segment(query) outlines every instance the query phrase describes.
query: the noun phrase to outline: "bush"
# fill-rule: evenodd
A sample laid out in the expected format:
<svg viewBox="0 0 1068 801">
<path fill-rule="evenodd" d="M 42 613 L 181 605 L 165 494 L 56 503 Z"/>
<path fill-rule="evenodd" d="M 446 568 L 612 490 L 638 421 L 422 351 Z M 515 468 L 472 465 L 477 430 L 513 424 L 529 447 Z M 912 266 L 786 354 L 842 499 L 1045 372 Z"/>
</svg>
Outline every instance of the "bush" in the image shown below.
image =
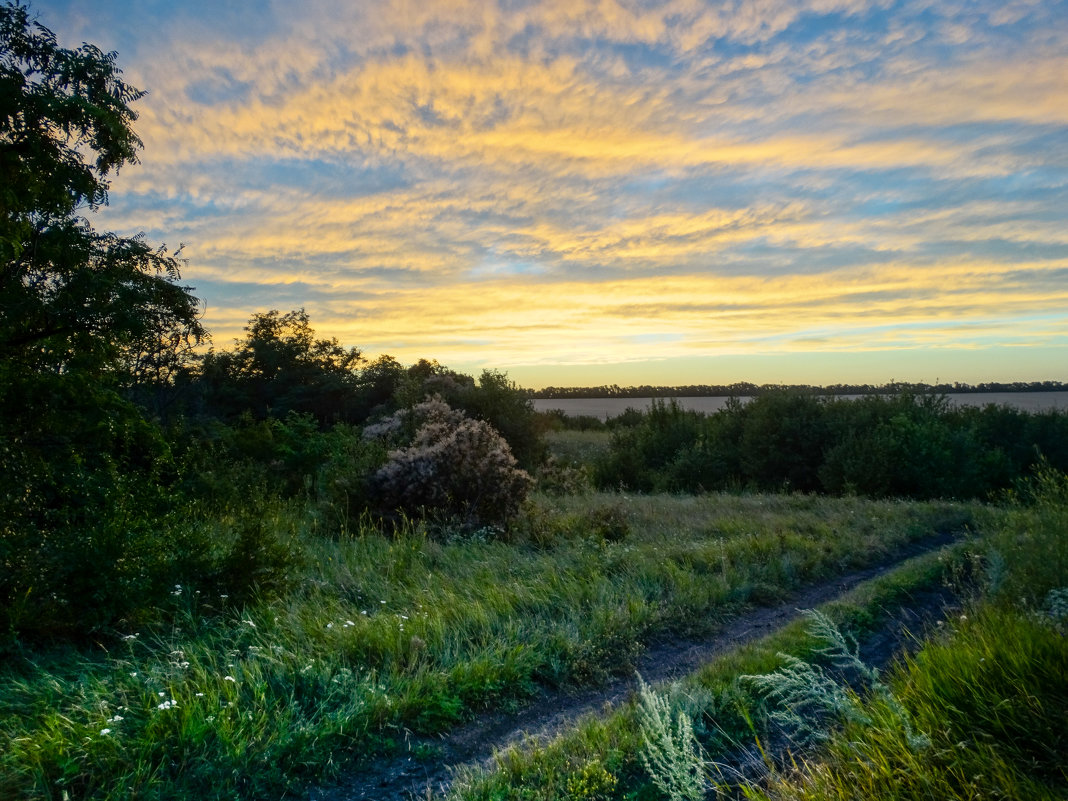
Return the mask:
<svg viewBox="0 0 1068 801">
<path fill-rule="evenodd" d="M 138 410 L 113 392 L 75 373 L 22 378 L 11 376 L 0 384 L 0 629 L 12 636 L 83 633 L 105 627 L 143 602 L 152 603 L 169 579 L 170 545 L 163 520 L 178 507 L 168 488 L 176 473 L 169 448 L 157 426 L 143 419 Z"/>
<path fill-rule="evenodd" d="M 561 496 L 586 494 L 592 490 L 590 470 L 587 466 L 560 461 L 550 454 L 537 473 L 537 485 L 539 490 L 547 494 Z"/>
<path fill-rule="evenodd" d="M 457 522 L 471 528 L 505 524 L 515 516 L 533 483 L 532 477 L 519 467 L 505 439 L 485 421 L 470 419 L 438 398 L 430 398 L 409 410 L 403 410 L 364 432 L 372 437 L 399 438 L 406 429 L 416 428 L 409 445 L 391 451 L 387 461 L 370 479 L 371 496 L 380 513 L 387 517 L 402 515 Z"/>
</svg>

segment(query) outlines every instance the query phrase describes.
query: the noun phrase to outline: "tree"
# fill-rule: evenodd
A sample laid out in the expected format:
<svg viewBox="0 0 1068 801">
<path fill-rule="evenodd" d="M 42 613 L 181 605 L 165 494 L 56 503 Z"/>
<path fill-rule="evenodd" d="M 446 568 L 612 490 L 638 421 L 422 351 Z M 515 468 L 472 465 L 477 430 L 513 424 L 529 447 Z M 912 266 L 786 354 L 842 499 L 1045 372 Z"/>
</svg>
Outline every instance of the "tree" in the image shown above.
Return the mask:
<svg viewBox="0 0 1068 801">
<path fill-rule="evenodd" d="M 143 93 L 123 82 L 114 55 L 88 44 L 68 50 L 17 1 L 0 4 L 0 635 L 88 631 L 128 613 L 173 580 L 170 539 L 160 520 L 176 503 L 167 486 L 175 467 L 161 430 L 120 393 L 130 387 L 137 370 L 144 379 L 174 356 L 207 337 L 199 318 L 199 301 L 179 282 L 180 259 L 143 239 L 96 231 L 85 216 L 108 202 L 109 175 L 134 161 L 141 144 L 131 127 L 136 115 L 130 106 Z"/>
<path fill-rule="evenodd" d="M 324 423 L 352 419 L 358 410 L 356 367 L 363 361 L 359 349 L 342 347 L 336 339 L 316 339 L 306 310 L 301 309 L 282 314 L 276 310 L 252 315 L 246 328 L 246 339 L 237 341 L 235 349 L 228 352 L 211 352 L 204 357 L 201 373 L 208 411 L 224 418 L 232 418 L 248 411 L 258 418 L 285 416 L 289 412 L 310 413 Z"/>
<path fill-rule="evenodd" d="M 83 214 L 107 204 L 110 175 L 126 164 L 135 163 L 141 143 L 131 126 L 137 115 L 129 106 L 144 94 L 123 81 L 113 54 L 86 43 L 74 50 L 59 47 L 53 32 L 30 18 L 28 7 L 9 2 L 0 7 L 0 364 L 22 372 L 87 370 L 122 375 L 123 353 L 143 342 L 199 343 L 206 336 L 199 317 L 199 303 L 187 287 L 179 286 L 181 261 L 163 247 L 153 248 L 143 238 L 96 232 Z"/>
</svg>

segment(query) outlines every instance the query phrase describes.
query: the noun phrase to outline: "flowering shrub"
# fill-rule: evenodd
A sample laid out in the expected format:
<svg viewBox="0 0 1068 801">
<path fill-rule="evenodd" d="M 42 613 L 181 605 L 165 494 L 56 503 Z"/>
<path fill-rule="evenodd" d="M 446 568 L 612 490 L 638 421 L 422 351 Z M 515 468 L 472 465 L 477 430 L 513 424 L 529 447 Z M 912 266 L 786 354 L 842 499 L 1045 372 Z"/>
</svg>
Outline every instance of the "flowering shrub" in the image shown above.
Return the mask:
<svg viewBox="0 0 1068 801">
<path fill-rule="evenodd" d="M 414 430 L 409 445 L 390 450 L 387 461 L 371 478 L 371 494 L 380 511 L 386 515 L 397 514 L 454 520 L 471 527 L 503 524 L 515 516 L 533 483 L 531 477 L 519 467 L 506 441 L 488 422 L 468 418 L 435 396 L 408 410 L 403 410 L 374 428 L 365 430 L 365 436 L 400 438 L 405 429 Z"/>
</svg>

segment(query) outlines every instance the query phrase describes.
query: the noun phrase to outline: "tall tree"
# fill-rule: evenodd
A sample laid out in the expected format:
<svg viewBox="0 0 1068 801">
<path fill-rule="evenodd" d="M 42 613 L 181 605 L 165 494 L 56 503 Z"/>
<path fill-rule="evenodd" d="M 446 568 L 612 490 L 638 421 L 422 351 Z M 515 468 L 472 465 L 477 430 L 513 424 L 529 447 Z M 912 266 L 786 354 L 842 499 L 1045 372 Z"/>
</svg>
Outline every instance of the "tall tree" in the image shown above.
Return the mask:
<svg viewBox="0 0 1068 801">
<path fill-rule="evenodd" d="M 180 260 L 141 238 L 96 232 L 85 215 L 107 203 L 110 176 L 122 166 L 136 161 L 141 142 L 131 127 L 137 116 L 130 105 L 144 94 L 123 81 L 113 54 L 86 43 L 73 50 L 60 47 L 53 32 L 31 18 L 28 7 L 10 1 L 0 7 L 0 363 L 17 370 L 66 372 L 71 370 L 112 371 L 122 366 L 124 353 L 147 342 L 198 342 L 206 336 L 198 315 L 199 303 L 187 287 L 178 286 Z"/>
<path fill-rule="evenodd" d="M 123 81 L 114 55 L 88 44 L 68 50 L 18 2 L 0 3 L 0 641 L 6 633 L 86 631 L 123 615 L 167 581 L 167 536 L 157 517 L 177 503 L 165 486 L 174 466 L 159 428 L 119 394 L 140 376 L 167 364 L 166 351 L 175 354 L 205 338 L 197 299 L 179 281 L 180 260 L 141 238 L 95 231 L 87 216 L 107 202 L 110 177 L 122 166 L 134 162 L 141 143 L 131 128 L 136 116 L 130 105 L 143 94 Z"/>
<path fill-rule="evenodd" d="M 324 423 L 353 420 L 363 405 L 358 394 L 357 368 L 363 360 L 359 349 L 342 347 L 336 339 L 317 339 L 304 308 L 283 314 L 276 310 L 254 314 L 245 328 L 246 338 L 236 342 L 234 350 L 208 353 L 203 360 L 201 376 L 208 411 L 224 418 L 231 418 L 248 411 L 258 418 L 285 416 L 286 412 L 310 413 Z"/>
</svg>

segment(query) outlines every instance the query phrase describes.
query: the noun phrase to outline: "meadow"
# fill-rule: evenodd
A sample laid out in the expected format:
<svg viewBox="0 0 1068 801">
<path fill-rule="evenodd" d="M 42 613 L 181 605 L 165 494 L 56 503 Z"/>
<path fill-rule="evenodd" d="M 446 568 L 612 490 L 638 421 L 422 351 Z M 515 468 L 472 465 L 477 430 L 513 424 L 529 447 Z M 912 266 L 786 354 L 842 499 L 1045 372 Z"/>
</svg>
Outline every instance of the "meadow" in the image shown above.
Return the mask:
<svg viewBox="0 0 1068 801">
<path fill-rule="evenodd" d="M 779 386 L 706 416 L 664 401 L 606 420 L 535 413 L 530 394 L 493 369 L 473 378 L 426 359 L 407 366 L 316 335 L 305 309 L 258 311 L 230 349 L 212 347 L 201 303 L 182 282 L 183 250 L 94 229 L 88 215 L 106 203 L 113 172 L 138 160 L 136 88 L 126 83 L 114 55 L 89 44 L 67 50 L 23 3 L 0 3 L 0 122 L 5 182 L 0 203 L 0 706 L 0 799 L 341 799 L 406 797 L 382 775 L 445 777 L 416 794 L 470 800 L 778 798 L 1064 798 L 1068 785 L 1065 531 L 1068 514 L 1068 414 L 991 405 L 966 410 L 915 386 L 848 401 Z M 578 719 L 562 719 L 534 738 L 497 744 L 488 730 L 521 719 L 538 726 L 575 696 L 603 700 Z M 465 736 L 493 758 L 447 760 Z M 637 674 L 668 676 L 674 663 L 694 668 L 673 682 L 646 684 Z M 905 618 L 917 626 L 910 644 L 891 635 Z M 804 598 L 820 608 L 799 620 L 790 608 Z M 671 655 L 709 654 L 704 666 Z"/>
<path fill-rule="evenodd" d="M 303 563 L 292 590 L 270 601 L 235 604 L 227 598 L 174 585 L 164 625 L 121 631 L 112 643 L 9 654 L 0 678 L 3 796 L 126 798 L 150 793 L 155 797 L 277 797 L 348 764 L 401 749 L 406 732 L 429 735 L 447 730 L 487 709 L 522 704 L 540 686 L 584 685 L 633 672 L 633 661 L 652 638 L 708 635 L 724 620 L 751 605 L 780 600 L 799 587 L 884 558 L 906 544 L 974 525 L 968 506 L 774 496 L 638 497 L 601 493 L 578 498 L 535 498 L 528 510 L 530 530 L 514 542 L 484 541 L 476 536 L 437 542 L 418 524 L 387 536 L 370 528 L 327 539 L 303 529 L 299 506 L 282 504 L 268 514 L 264 524 L 286 530 L 303 544 Z M 607 509 L 624 530 L 598 529 Z"/>
<path fill-rule="evenodd" d="M 709 638 L 733 618 L 858 568 L 887 562 L 908 546 L 941 545 L 949 534 L 957 544 L 913 560 L 830 607 L 835 620 L 858 636 L 878 630 L 897 598 L 949 583 L 967 608 L 889 679 L 906 704 L 916 704 L 917 729 L 930 730 L 946 690 L 941 677 L 979 653 L 1015 658 L 989 689 L 973 670 L 976 715 L 1002 716 L 982 706 L 1024 703 L 1043 720 L 1067 710 L 1063 689 L 1049 678 L 1064 667 L 1063 598 L 1049 593 L 1068 584 L 1063 536 L 1068 496 L 1062 475 L 1050 471 L 998 504 L 759 493 L 647 495 L 590 490 L 533 494 L 506 532 L 455 527 L 444 532 L 425 519 L 386 529 L 369 517 L 351 526 L 324 532 L 320 505 L 303 498 L 276 499 L 257 510 L 260 536 L 286 548 L 286 582 L 239 597 L 175 581 L 165 600 L 140 626 L 121 626 L 61 644 L 10 643 L 0 672 L 0 796 L 16 798 L 277 798 L 359 779 L 361 771 L 417 747 L 416 757 L 434 762 L 427 736 L 446 734 L 490 711 L 517 710 L 548 692 L 603 685 L 622 676 L 631 680 L 642 653 L 656 642 Z M 642 761 L 648 746 L 635 700 L 561 730 L 553 740 L 509 749 L 488 766 L 467 766 L 448 793 L 454 799 L 675 798 Z M 796 623 L 712 663 L 687 680 L 655 690 L 695 726 L 701 793 L 714 793 L 716 760 L 771 736 L 774 705 L 737 677 L 775 670 L 779 651 L 819 659 L 803 625 Z M 1063 790 L 1063 734 L 1039 745 L 1022 745 L 1016 729 L 974 733 L 978 757 L 964 747 L 960 759 L 996 759 L 1003 793 Z M 769 756 L 756 782 L 747 777 L 744 792 L 784 799 L 834 779 L 851 788 L 850 751 L 858 731 L 847 729 L 819 751 L 795 751 L 828 759 L 787 770 Z M 606 433 L 562 431 L 546 435 L 555 463 L 580 471 L 608 452 Z M 899 735 L 870 724 L 859 728 L 885 756 L 889 778 L 903 771 L 896 759 L 928 760 L 885 743 Z M 224 520 L 198 520 L 195 541 L 226 540 Z M 971 796 L 935 767 L 948 798 Z M 972 743 L 963 718 L 940 734 Z M 1026 768 L 1034 748 L 1046 755 L 1037 774 Z"/>
</svg>

